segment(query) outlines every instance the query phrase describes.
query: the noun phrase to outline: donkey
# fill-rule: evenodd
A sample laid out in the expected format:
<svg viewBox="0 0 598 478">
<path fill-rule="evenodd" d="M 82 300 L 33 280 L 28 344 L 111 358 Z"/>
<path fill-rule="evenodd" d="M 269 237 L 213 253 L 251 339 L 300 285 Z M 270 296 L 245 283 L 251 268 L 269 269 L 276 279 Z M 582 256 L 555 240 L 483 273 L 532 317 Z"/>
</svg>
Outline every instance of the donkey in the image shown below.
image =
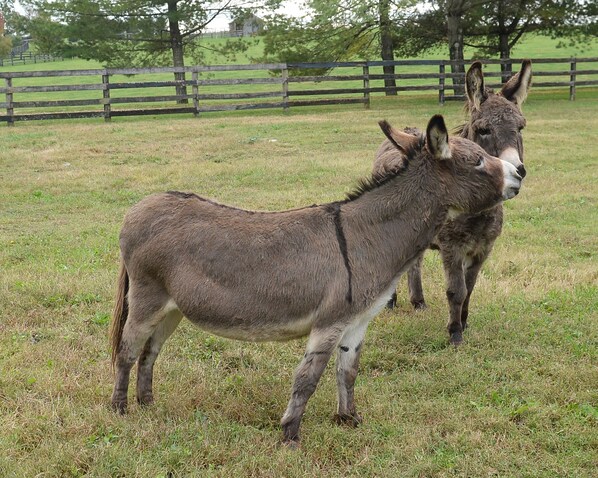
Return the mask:
<svg viewBox="0 0 598 478">
<path fill-rule="evenodd" d="M 279 212 L 248 211 L 223 205 L 190 193 L 168 192 L 146 197 L 126 214 L 120 236 L 121 262 L 118 290 L 111 330 L 112 362 L 116 373 L 111 405 L 119 412 L 126 412 L 130 370 L 137 360 L 137 401 L 142 405 L 153 402 L 152 383 L 154 363 L 165 340 L 172 334 L 183 316 L 206 331 L 228 338 L 250 341 L 284 341 L 309 335 L 304 356 L 295 373 L 291 397 L 281 422 L 284 442 L 293 445 L 299 443 L 299 428 L 306 404 L 333 352 L 337 349 L 338 422 L 356 425 L 362 420 L 355 408 L 353 392 L 362 345 L 369 321 L 384 308 L 404 270 L 426 249 L 451 210 L 476 213 L 517 195 L 522 181 L 514 166 L 486 153 L 481 147 L 464 138 L 449 138 L 442 115 L 432 117 L 424 137 L 398 132 L 385 121 L 379 124 L 391 143 L 406 157 L 402 170 L 365 179 L 342 201 Z"/>
<path fill-rule="evenodd" d="M 461 136 L 477 143 L 488 153 L 512 164 L 522 178 L 527 174 L 523 164 L 523 147 L 521 133 L 526 123 L 521 108 L 530 87 L 532 75 L 531 60 L 523 60 L 520 72 L 513 76 L 497 94 L 485 88 L 481 62 L 475 61 L 466 74 L 467 110 L 470 116 L 469 121 L 458 129 Z M 463 340 L 463 331 L 467 326 L 469 303 L 480 269 L 492 250 L 493 244 L 501 233 L 503 220 L 503 208 L 499 203 L 494 208 L 478 213 L 449 218 L 431 244 L 431 248 L 440 250 L 446 277 L 449 312 L 448 330 L 451 344 L 458 346 Z M 386 170 L 392 170 L 400 166 L 403 160 L 402 153 L 394 148 L 391 142 L 387 140 L 379 147 L 374 164 L 374 173 L 381 174 Z M 415 309 L 426 309 L 421 277 L 422 253 L 408 271 L 408 285 L 411 303 Z M 389 307 L 394 307 L 396 300 L 396 292 L 389 303 Z"/>
</svg>

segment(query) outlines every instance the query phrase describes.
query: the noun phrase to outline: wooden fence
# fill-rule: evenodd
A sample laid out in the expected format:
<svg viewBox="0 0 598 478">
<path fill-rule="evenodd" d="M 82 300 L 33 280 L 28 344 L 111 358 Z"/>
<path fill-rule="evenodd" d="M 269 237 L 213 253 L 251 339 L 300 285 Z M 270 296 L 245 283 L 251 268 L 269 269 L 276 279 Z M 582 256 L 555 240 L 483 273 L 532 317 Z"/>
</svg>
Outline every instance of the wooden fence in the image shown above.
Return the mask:
<svg viewBox="0 0 598 478">
<path fill-rule="evenodd" d="M 390 89 L 384 85 L 384 79 L 393 78 L 397 81 L 396 94 L 411 92 L 434 91 L 442 105 L 446 100 L 463 98 L 455 95 L 451 79 L 463 77 L 463 73 L 449 73 L 451 62 L 440 60 L 405 60 L 392 62 L 375 61 L 371 62 L 235 65 L 126 69 L 109 69 L 14 72 L 0 72 L 0 94 L 6 96 L 0 107 L 6 114 L 0 114 L 0 120 L 12 125 L 15 121 L 48 119 L 102 117 L 108 122 L 113 117 L 137 115 L 188 113 L 195 115 L 215 111 L 279 108 L 286 110 L 293 107 L 338 104 L 362 104 L 368 109 L 373 94 L 384 94 Z M 577 87 L 598 86 L 598 58 L 533 59 L 534 88 L 552 87 L 568 89 L 570 99 L 574 101 Z M 484 61 L 486 82 L 490 86 L 501 86 L 500 60 Z M 395 75 L 384 75 L 383 66 L 395 65 Z M 518 71 L 521 60 L 512 59 L 513 69 Z"/>
<path fill-rule="evenodd" d="M 8 66 L 43 63 L 47 62 L 62 61 L 62 57 L 56 57 L 51 55 L 47 55 L 35 54 L 29 51 L 23 51 L 25 52 L 14 53 L 4 58 L 0 58 L 0 67 Z"/>
</svg>

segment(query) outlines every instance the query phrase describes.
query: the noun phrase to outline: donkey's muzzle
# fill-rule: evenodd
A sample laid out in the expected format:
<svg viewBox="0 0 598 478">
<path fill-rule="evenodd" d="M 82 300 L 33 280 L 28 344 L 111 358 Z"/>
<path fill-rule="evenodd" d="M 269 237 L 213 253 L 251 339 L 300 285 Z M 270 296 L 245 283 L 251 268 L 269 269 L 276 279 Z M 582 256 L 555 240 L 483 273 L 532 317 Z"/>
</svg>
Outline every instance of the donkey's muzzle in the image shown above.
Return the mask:
<svg viewBox="0 0 598 478">
<path fill-rule="evenodd" d="M 518 169 L 510 163 L 502 160 L 504 178 L 503 193 L 503 200 L 507 200 L 513 198 L 518 194 L 521 187 L 522 177 L 519 173 Z"/>
</svg>

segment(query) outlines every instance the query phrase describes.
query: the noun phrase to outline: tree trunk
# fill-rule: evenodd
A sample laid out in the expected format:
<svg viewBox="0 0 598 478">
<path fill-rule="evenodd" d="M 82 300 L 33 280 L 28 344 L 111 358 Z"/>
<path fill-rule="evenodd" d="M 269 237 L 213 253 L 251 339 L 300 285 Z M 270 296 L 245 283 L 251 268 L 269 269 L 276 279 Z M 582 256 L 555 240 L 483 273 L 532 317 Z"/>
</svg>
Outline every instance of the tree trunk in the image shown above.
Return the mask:
<svg viewBox="0 0 598 478">
<path fill-rule="evenodd" d="M 505 32 L 501 32 L 499 35 L 499 44 L 500 56 L 501 60 L 510 60 L 510 54 L 509 35 Z M 504 63 L 501 62 L 501 80 L 504 85 L 512 75 L 512 63 L 509 61 Z"/>
<path fill-rule="evenodd" d="M 447 13 L 447 32 L 449 47 L 449 55 L 451 61 L 459 61 L 460 63 L 451 65 L 451 72 L 454 74 L 458 73 L 464 75 L 453 79 L 453 86 L 454 94 L 460 96 L 465 94 L 465 73 L 463 45 L 464 40 L 463 36 L 462 17 L 463 12 L 461 8 L 457 8 L 461 5 L 461 2 L 454 2 L 456 8 L 451 8 L 451 2 L 449 2 L 449 7 Z"/>
<path fill-rule="evenodd" d="M 390 0 L 380 0 L 378 5 L 379 9 L 380 23 L 381 57 L 383 61 L 394 61 L 394 45 L 392 31 L 392 26 L 390 18 Z M 394 77 L 395 71 L 394 65 L 383 66 L 383 72 L 385 76 L 393 76 L 384 79 L 385 93 L 388 96 L 392 96 L 397 95 L 396 85 L 396 81 Z"/>
<path fill-rule="evenodd" d="M 184 67 L 184 55 L 182 35 L 179 26 L 179 22 L 177 5 L 179 0 L 168 0 L 168 19 L 169 25 L 171 46 L 173 57 L 173 67 Z M 176 86 L 176 94 L 179 96 L 183 96 L 187 95 L 187 89 L 184 83 L 185 82 L 185 72 L 174 73 L 175 81 L 179 81 L 184 82 L 181 84 Z M 179 99 L 176 103 L 183 104 L 188 104 L 188 99 Z"/>
</svg>

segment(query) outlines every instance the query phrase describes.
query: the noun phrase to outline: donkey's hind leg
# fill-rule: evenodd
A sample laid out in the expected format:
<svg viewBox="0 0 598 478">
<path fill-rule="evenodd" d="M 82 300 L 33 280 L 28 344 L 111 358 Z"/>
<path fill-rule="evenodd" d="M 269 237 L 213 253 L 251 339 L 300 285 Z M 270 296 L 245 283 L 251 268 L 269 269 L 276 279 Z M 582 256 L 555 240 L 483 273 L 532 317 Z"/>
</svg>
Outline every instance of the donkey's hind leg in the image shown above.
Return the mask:
<svg viewBox="0 0 598 478">
<path fill-rule="evenodd" d="M 341 338 L 338 348 L 336 373 L 338 392 L 338 408 L 335 417 L 335 421 L 340 424 L 347 424 L 353 426 L 357 426 L 362 422 L 362 418 L 356 411 L 354 400 L 354 386 L 358 371 L 358 366 L 365 334 L 368 323 L 364 321 L 348 328 Z"/>
<path fill-rule="evenodd" d="M 283 431 L 283 441 L 288 444 L 297 444 L 300 439 L 299 432 L 301 420 L 308 400 L 313 393 L 338 341 L 341 331 L 333 327 L 325 329 L 312 329 L 303 359 L 295 372 L 294 380 L 291 397 L 284 415 L 281 420 Z"/>
<path fill-rule="evenodd" d="M 153 394 L 152 390 L 153 378 L 153 369 L 155 361 L 164 343 L 174 331 L 182 319 L 182 313 L 177 309 L 168 311 L 163 319 L 157 326 L 155 330 L 145 344 L 138 360 L 137 369 L 137 383 L 136 394 L 137 402 L 141 405 L 148 405 L 153 403 Z"/>
<path fill-rule="evenodd" d="M 166 309 L 168 302 L 168 297 L 160 288 L 145 286 L 139 286 L 131 282 L 128 296 L 129 310 L 127 320 L 123 328 L 121 340 L 118 346 L 115 367 L 115 380 L 112 401 L 112 407 L 120 413 L 125 413 L 127 406 L 127 397 L 131 368 L 141 353 L 144 346 L 166 314 Z"/>
</svg>

